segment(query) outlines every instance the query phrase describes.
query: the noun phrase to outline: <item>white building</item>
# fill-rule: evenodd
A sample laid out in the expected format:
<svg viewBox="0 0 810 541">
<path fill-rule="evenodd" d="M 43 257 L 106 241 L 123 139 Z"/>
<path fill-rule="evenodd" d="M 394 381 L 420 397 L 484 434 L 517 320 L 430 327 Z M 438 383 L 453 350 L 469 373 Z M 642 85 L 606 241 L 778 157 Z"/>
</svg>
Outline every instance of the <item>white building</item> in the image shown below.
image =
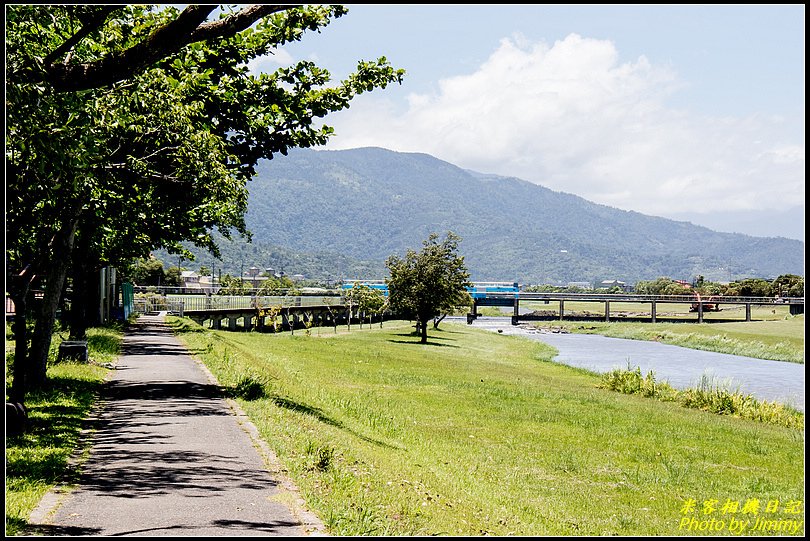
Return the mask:
<svg viewBox="0 0 810 541">
<path fill-rule="evenodd" d="M 186 270 L 181 272 L 182 287 L 190 289 L 201 289 L 200 277 L 201 278 L 199 274 L 193 271 Z"/>
</svg>

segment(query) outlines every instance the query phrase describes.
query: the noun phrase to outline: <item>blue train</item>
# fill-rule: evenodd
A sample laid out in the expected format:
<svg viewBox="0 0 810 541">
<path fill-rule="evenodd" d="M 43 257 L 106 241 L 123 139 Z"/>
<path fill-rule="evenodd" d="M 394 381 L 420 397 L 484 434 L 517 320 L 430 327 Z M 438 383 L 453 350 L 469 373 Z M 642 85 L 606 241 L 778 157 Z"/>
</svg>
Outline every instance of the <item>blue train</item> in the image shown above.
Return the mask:
<svg viewBox="0 0 810 541">
<path fill-rule="evenodd" d="M 513 293 L 517 295 L 519 291 L 519 284 L 516 282 L 474 282 L 472 287 L 466 288 L 474 300 L 486 298 L 488 293 Z M 356 284 L 365 285 L 373 289 L 381 290 L 387 297 L 388 293 L 387 284 L 382 280 L 357 280 L 349 282 L 343 284 L 342 289 L 347 290 L 351 289 Z"/>
<path fill-rule="evenodd" d="M 508 293 L 513 293 L 517 296 L 519 289 L 519 284 L 516 282 L 474 282 L 473 287 L 468 289 L 473 300 L 476 300 L 486 298 L 489 293 L 497 293 L 501 294 Z"/>
<path fill-rule="evenodd" d="M 344 283 L 341 288 L 345 291 L 351 289 L 355 284 L 360 285 L 364 285 L 372 289 L 378 290 L 383 292 L 385 296 L 388 296 L 388 287 L 384 280 L 356 280 L 350 282 Z"/>
</svg>

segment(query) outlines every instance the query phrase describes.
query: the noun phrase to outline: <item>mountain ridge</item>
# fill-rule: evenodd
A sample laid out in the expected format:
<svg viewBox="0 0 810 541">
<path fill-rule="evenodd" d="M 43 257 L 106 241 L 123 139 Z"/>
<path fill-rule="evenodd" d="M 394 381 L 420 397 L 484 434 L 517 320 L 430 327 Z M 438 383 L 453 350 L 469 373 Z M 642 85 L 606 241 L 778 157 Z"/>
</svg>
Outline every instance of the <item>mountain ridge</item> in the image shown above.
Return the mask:
<svg viewBox="0 0 810 541">
<path fill-rule="evenodd" d="M 384 259 L 393 254 L 401 255 L 409 248 L 418 249 L 430 233 L 456 232 L 463 239 L 459 247 L 474 280 L 518 281 L 522 283 L 560 283 L 617 279 L 629 283 L 666 276 L 690 280 L 699 274 L 712 281 L 729 281 L 746 277 L 775 277 L 781 274 L 803 274 L 804 242 L 780 237 L 753 237 L 739 233 L 721 233 L 702 226 L 610 207 L 520 179 L 466 170 L 428 154 L 397 152 L 377 147 L 342 150 L 292 149 L 288 155 L 261 162 L 251 183 L 246 222 L 257 246 L 275 245 L 304 254 L 323 252 L 345 256 L 343 270 L 330 273 L 336 276 L 357 262 L 369 272 L 385 273 Z"/>
</svg>

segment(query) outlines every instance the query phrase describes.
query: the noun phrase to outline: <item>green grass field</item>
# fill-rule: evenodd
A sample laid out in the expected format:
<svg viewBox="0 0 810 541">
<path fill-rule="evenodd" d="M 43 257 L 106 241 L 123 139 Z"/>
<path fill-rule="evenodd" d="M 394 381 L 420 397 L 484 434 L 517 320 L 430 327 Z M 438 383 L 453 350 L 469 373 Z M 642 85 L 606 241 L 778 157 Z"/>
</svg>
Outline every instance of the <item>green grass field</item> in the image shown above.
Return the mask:
<svg viewBox="0 0 810 541">
<path fill-rule="evenodd" d="M 225 387 L 252 399 L 238 400 L 300 488 L 307 503 L 336 535 L 693 535 L 708 519 L 725 522 L 718 534 L 729 535 L 732 518 L 749 520 L 749 530 L 759 517 L 801 527 L 794 533 L 803 534 L 804 431 L 684 408 L 676 404 L 599 389 L 599 376 L 551 362 L 554 351 L 540 343 L 457 325 L 444 325 L 440 331 L 431 330 L 429 344 L 420 346 L 409 323 L 395 322 L 351 332 L 322 329 L 277 335 L 204 330 L 188 320 L 170 319 L 194 355 L 202 359 Z M 754 502 L 762 503 L 762 512 L 750 513 Z M 791 513 L 802 500 L 800 514 Z M 717 501 L 717 510 L 703 509 Z"/>
</svg>

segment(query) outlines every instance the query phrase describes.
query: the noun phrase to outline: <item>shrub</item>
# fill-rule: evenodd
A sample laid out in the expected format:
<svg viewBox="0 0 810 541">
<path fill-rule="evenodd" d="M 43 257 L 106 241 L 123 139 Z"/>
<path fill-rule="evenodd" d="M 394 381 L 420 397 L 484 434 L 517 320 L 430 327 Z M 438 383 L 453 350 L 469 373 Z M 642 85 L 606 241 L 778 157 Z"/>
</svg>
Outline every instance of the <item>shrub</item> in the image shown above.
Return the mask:
<svg viewBox="0 0 810 541">
<path fill-rule="evenodd" d="M 244 399 L 245 400 L 256 400 L 267 396 L 266 381 L 262 378 L 248 375 L 240 378 L 231 390 L 231 396 Z"/>
<path fill-rule="evenodd" d="M 656 383 L 653 371 L 649 372 L 646 377 L 642 377 L 640 367 L 631 368 L 629 364 L 627 369 L 616 369 L 604 374 L 598 387 L 627 394 L 640 394 L 645 397 L 676 401 L 685 407 L 699 409 L 716 414 L 736 416 L 757 421 L 804 430 L 804 414 L 792 408 L 778 403 L 758 400 L 749 394 L 744 394 L 737 390 L 731 391 L 727 385 L 717 383 L 705 374 L 697 387 L 678 391 L 666 383 Z"/>
<path fill-rule="evenodd" d="M 603 379 L 599 387 L 620 392 L 624 394 L 640 394 L 643 396 L 653 398 L 668 399 L 674 390 L 669 384 L 656 382 L 654 372 L 650 371 L 646 376 L 642 376 L 640 367 L 632 369 L 629 364 L 627 369 L 616 369 L 603 375 Z"/>
</svg>

